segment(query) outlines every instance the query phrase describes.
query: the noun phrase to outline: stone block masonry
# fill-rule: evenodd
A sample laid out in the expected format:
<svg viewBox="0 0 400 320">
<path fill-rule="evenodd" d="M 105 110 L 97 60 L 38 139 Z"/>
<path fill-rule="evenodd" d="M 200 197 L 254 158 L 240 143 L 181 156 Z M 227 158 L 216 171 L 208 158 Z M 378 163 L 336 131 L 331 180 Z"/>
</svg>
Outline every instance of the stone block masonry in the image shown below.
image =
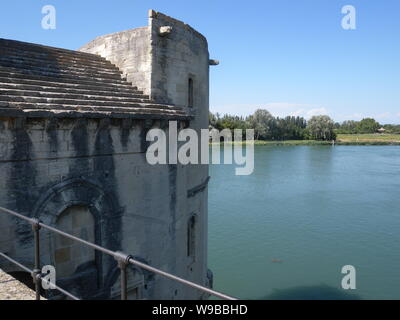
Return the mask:
<svg viewBox="0 0 400 320">
<path fill-rule="evenodd" d="M 30 217 L 37 217 L 45 223 L 112 250 L 121 250 L 153 266 L 202 285 L 209 285 L 212 279 L 207 267 L 207 187 L 189 197 L 187 192 L 208 181 L 208 165 L 151 165 L 147 163 L 145 153 L 147 149 L 146 133 L 152 128 L 163 128 L 168 132 L 168 120 L 178 120 L 179 128 L 188 127 L 198 130 L 208 127 L 208 50 L 205 38 L 185 24 L 160 13 L 149 11 L 149 26 L 100 37 L 76 51 L 0 39 L 0 205 Z M 41 235 L 42 264 L 54 265 L 58 274 L 57 284 L 81 298 L 119 298 L 119 271 L 114 259 L 42 230 Z M 133 299 L 201 299 L 206 297 L 198 291 L 129 266 L 129 296 Z M 33 267 L 33 236 L 30 226 L 11 217 L 0 215 L 0 250 L 29 268 Z M 0 267 L 7 272 L 18 272 L 14 267 L 0 260 Z M 48 293 L 48 298 L 60 298 Z"/>
</svg>

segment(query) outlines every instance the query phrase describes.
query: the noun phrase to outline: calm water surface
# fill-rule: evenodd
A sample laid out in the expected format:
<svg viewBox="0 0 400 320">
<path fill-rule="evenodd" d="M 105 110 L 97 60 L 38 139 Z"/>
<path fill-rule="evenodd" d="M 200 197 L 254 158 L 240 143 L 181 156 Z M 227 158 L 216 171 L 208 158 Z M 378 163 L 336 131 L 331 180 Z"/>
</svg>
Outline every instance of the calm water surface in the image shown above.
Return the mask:
<svg viewBox="0 0 400 320">
<path fill-rule="evenodd" d="M 255 172 L 249 176 L 235 176 L 233 165 L 210 165 L 209 206 L 209 266 L 214 274 L 214 288 L 241 298 L 249 299 L 348 298 L 375 299 L 400 299 L 400 146 L 281 146 L 277 147 L 259 146 L 255 148 Z M 354 265 L 357 271 L 357 289 L 344 291 L 341 287 L 341 268 L 345 265 Z"/>
</svg>

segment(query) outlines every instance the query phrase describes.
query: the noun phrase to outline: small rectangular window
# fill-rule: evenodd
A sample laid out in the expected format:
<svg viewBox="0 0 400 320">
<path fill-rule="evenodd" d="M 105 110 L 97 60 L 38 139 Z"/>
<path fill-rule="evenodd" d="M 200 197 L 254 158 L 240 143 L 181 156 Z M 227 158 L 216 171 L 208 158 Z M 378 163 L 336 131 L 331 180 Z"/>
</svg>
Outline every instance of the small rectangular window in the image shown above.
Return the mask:
<svg viewBox="0 0 400 320">
<path fill-rule="evenodd" d="M 193 216 L 189 219 L 188 223 L 187 236 L 187 256 L 189 257 L 193 257 L 194 259 L 195 251 L 195 225 L 196 221 L 195 216 Z"/>
<path fill-rule="evenodd" d="M 194 99 L 194 94 L 193 83 L 193 79 L 191 78 L 189 78 L 188 83 L 188 107 L 193 107 Z"/>
</svg>

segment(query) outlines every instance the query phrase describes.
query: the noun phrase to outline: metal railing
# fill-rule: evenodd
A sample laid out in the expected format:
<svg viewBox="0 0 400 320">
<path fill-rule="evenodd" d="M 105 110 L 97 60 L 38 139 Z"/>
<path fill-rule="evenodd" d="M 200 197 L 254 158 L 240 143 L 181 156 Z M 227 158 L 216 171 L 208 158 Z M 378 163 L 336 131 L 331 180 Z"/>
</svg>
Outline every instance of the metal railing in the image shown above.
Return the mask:
<svg viewBox="0 0 400 320">
<path fill-rule="evenodd" d="M 232 297 L 179 277 L 141 262 L 135 259 L 131 256 L 119 251 L 112 251 L 67 233 L 45 224 L 39 220 L 34 218 L 30 218 L 8 209 L 0 207 L 0 211 L 26 221 L 31 224 L 34 235 L 34 269 L 32 270 L 23 265 L 1 252 L 0 251 L 0 256 L 6 259 L 32 275 L 34 286 L 35 284 L 36 300 L 40 300 L 40 284 L 42 279 L 42 275 L 40 269 L 40 241 L 39 237 L 41 228 L 45 229 L 65 237 L 83 244 L 108 255 L 112 256 L 117 261 L 121 274 L 120 278 L 121 284 L 121 300 L 127 300 L 127 266 L 131 264 L 151 272 L 178 282 L 225 300 L 237 300 L 237 298 Z M 53 286 L 59 291 L 73 300 L 80 300 L 79 298 L 59 287 L 54 282 Z"/>
</svg>

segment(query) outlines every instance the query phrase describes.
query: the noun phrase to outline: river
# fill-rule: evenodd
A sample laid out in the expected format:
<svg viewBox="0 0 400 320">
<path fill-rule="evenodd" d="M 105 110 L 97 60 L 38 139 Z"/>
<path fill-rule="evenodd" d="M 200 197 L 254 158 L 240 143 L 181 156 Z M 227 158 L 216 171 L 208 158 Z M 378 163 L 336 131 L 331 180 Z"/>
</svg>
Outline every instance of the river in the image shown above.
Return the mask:
<svg viewBox="0 0 400 320">
<path fill-rule="evenodd" d="M 255 169 L 253 174 L 248 176 L 235 176 L 234 165 L 210 165 L 209 204 L 209 266 L 214 274 L 214 288 L 242 299 L 400 299 L 400 146 L 255 146 Z M 344 275 L 340 271 L 344 265 L 353 265 L 356 270 L 356 290 L 342 290 L 341 282 Z"/>
</svg>

